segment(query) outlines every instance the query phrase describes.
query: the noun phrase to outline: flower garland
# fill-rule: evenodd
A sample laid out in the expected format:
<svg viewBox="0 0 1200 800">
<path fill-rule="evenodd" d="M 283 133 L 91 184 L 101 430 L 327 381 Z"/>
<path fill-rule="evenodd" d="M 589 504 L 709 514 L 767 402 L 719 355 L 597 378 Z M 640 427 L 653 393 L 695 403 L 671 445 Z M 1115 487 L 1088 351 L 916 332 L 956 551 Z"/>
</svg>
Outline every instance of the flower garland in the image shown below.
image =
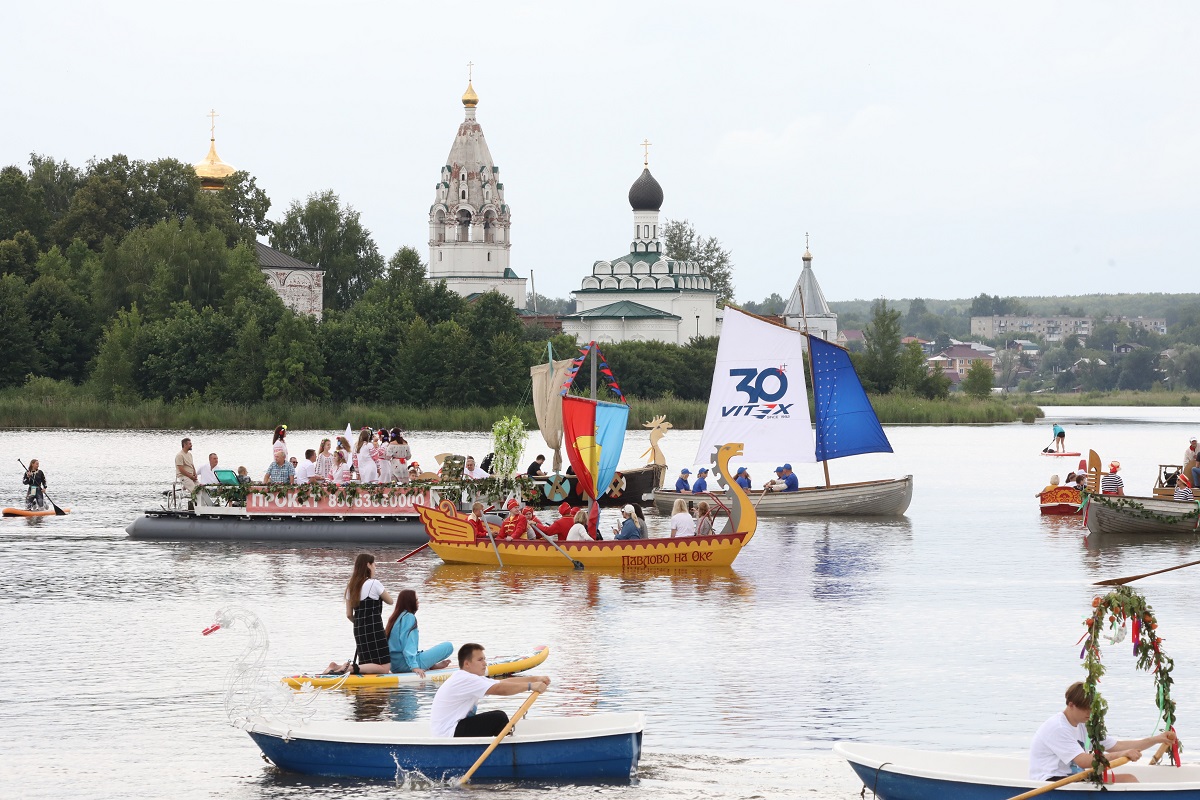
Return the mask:
<svg viewBox="0 0 1200 800">
<path fill-rule="evenodd" d="M 354 505 L 357 500 L 369 500 L 377 504 L 399 493 L 420 494 L 432 490 L 441 495 L 459 497 L 465 492 L 474 498 L 479 496 L 501 498 L 512 491 L 514 482 L 520 495 L 528 499 L 540 497 L 537 486 L 525 475 L 507 479 L 494 476 L 477 480 L 414 480 L 405 485 L 396 484 L 356 483 L 341 485 L 326 482 L 295 485 L 283 484 L 262 484 L 214 485 L 200 486 L 192 491 L 193 502 L 200 492 L 205 492 L 212 498 L 234 505 L 244 505 L 251 495 L 258 495 L 282 501 L 292 495 L 300 505 L 311 500 L 319 503 L 329 499 L 341 505 Z"/>
<path fill-rule="evenodd" d="M 1176 705 L 1171 696 L 1173 660 L 1162 651 L 1163 640 L 1156 634 L 1157 622 L 1151 607 L 1137 591 L 1127 586 L 1119 586 L 1103 597 L 1093 597 L 1093 613 L 1084 621 L 1087 631 L 1081 639 L 1085 643 L 1080 655 L 1088 675 L 1084 683 L 1085 694 L 1092 699 L 1091 712 L 1086 727 L 1096 768 L 1090 780 L 1101 783 L 1109 765 L 1104 753 L 1103 741 L 1107 736 L 1105 715 L 1109 707 L 1097 688 L 1106 668 L 1101 664 L 1100 638 L 1106 623 L 1113 635 L 1105 637 L 1111 645 L 1125 640 L 1127 621 L 1131 627 L 1132 646 L 1138 669 L 1153 671 L 1156 687 L 1156 702 L 1164 730 L 1170 730 L 1175 724 Z M 1179 754 L 1174 747 L 1171 752 L 1172 761 L 1179 765 Z"/>
<path fill-rule="evenodd" d="M 1176 524 L 1182 522 L 1192 522 L 1194 526 L 1200 527 L 1200 500 L 1196 504 L 1196 508 L 1190 512 L 1178 515 L 1169 515 L 1156 513 L 1147 509 L 1145 505 L 1129 498 L 1109 495 L 1109 496 L 1088 493 L 1087 504 L 1098 503 L 1114 511 L 1128 509 L 1134 517 L 1150 520 L 1166 524 Z"/>
</svg>

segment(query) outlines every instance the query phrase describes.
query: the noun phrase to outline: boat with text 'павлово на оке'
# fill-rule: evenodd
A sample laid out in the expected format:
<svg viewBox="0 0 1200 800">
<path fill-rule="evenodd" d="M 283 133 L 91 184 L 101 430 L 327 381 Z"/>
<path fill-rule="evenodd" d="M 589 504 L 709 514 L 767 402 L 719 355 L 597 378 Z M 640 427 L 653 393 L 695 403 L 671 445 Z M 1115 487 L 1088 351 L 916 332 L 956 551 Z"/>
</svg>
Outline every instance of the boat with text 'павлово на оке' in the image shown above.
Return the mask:
<svg viewBox="0 0 1200 800">
<path fill-rule="evenodd" d="M 827 460 L 868 453 L 893 452 L 846 351 L 814 335 L 798 331 L 730 306 L 726 307 L 705 424 L 696 463 L 711 463 L 714 446 L 723 441 L 742 441 L 746 461 L 758 463 L 823 462 L 826 486 L 803 487 L 791 492 L 750 492 L 759 514 L 787 516 L 903 516 L 912 500 L 913 476 L 844 484 L 830 484 Z M 814 436 L 802 366 L 805 357 L 801 343 L 805 336 L 808 341 L 814 385 L 816 420 Z M 696 495 L 657 489 L 654 503 L 659 512 L 668 513 L 676 499 L 696 500 Z M 734 474 L 723 475 L 720 483 L 732 489 Z"/>
<path fill-rule="evenodd" d="M 420 508 L 419 512 L 427 530 L 430 548 L 447 563 L 513 566 L 530 566 L 571 569 L 577 561 L 587 569 L 607 569 L 637 571 L 665 571 L 729 566 L 753 537 L 757 523 L 756 513 L 747 494 L 735 485 L 726 528 L 721 534 L 672 538 L 550 542 L 543 539 L 497 540 L 477 539 L 474 530 L 466 519 L 457 512 L 452 503 L 443 502 L 439 509 Z M 719 449 L 717 461 L 722 466 L 741 453 L 741 444 L 726 444 Z"/>
<path fill-rule="evenodd" d="M 194 509 L 164 507 L 158 510 L 147 510 L 126 528 L 129 538 L 144 540 L 183 541 L 277 541 L 322 544 L 341 543 L 423 544 L 427 539 L 417 509 L 438 504 L 440 493 L 430 486 L 410 487 L 369 484 L 352 484 L 345 486 L 324 483 L 299 486 L 237 484 L 235 475 L 231 484 L 220 484 L 197 493 Z"/>
</svg>

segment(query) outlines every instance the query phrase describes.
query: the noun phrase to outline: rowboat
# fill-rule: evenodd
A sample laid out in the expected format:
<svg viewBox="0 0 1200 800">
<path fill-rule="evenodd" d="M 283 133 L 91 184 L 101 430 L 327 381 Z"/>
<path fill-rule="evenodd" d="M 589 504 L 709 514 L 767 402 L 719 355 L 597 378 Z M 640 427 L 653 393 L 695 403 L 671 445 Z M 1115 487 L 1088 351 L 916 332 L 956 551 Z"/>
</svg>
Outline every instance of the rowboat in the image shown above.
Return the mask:
<svg viewBox="0 0 1200 800">
<path fill-rule="evenodd" d="M 847 760 L 867 790 L 882 800 L 1004 800 L 1047 785 L 1045 781 L 1033 781 L 1028 778 L 1028 757 L 962 753 L 945 753 L 875 744 L 840 742 L 834 746 L 834 753 Z M 1139 798 L 1166 798 L 1170 800 L 1200 800 L 1200 765 L 1186 765 L 1179 767 L 1141 763 L 1119 767 L 1119 772 L 1137 775 L 1139 783 L 1107 784 L 1106 793 L 1130 794 Z M 1065 789 L 1056 789 L 1041 795 L 1048 798 L 1060 797 L 1100 796 L 1101 788 L 1082 779 Z"/>
<path fill-rule="evenodd" d="M 1200 526 L 1200 503 L 1181 501 L 1152 497 L 1137 497 L 1088 494 L 1083 505 L 1084 521 L 1091 534 L 1194 535 Z"/>
<path fill-rule="evenodd" d="M 418 510 L 428 536 L 430 548 L 447 563 L 562 568 L 573 568 L 572 560 L 581 562 L 585 568 L 668 571 L 673 569 L 703 567 L 729 567 L 753 537 L 757 523 L 756 513 L 746 493 L 735 484 L 730 489 L 733 496 L 727 526 L 722 533 L 704 536 L 596 541 L 564 541 L 556 545 L 541 539 L 497 540 L 477 539 L 473 528 L 450 501 L 443 500 L 437 509 L 423 507 Z M 718 450 L 717 461 L 721 468 L 727 468 L 730 458 L 741 454 L 741 444 L 725 444 Z"/>
<path fill-rule="evenodd" d="M 441 683 L 458 671 L 457 667 L 438 670 L 428 670 L 424 679 L 412 672 L 398 673 L 347 675 L 295 675 L 282 678 L 281 682 L 294 689 L 317 688 L 340 688 L 344 689 L 367 688 L 389 688 L 402 685 L 413 685 L 425 682 Z M 545 661 L 549 654 L 549 647 L 542 645 L 527 653 L 488 658 L 487 675 L 492 676 L 509 675 L 532 669 Z"/>
<path fill-rule="evenodd" d="M 899 516 L 905 513 L 911 501 L 913 482 L 912 475 L 903 478 L 834 485 L 829 487 L 802 487 L 796 492 L 766 492 L 753 490 L 747 493 L 760 516 Z M 694 501 L 701 498 L 691 494 L 658 489 L 654 494 L 654 506 L 660 513 L 669 515 L 676 500 Z"/>
<path fill-rule="evenodd" d="M 727 305 L 717 355 L 704 428 L 695 463 L 709 463 L 716 442 L 743 441 L 747 460 L 753 463 L 822 463 L 826 485 L 755 496 L 760 514 L 793 516 L 899 516 L 907 511 L 913 491 L 913 477 L 833 485 L 829 479 L 829 460 L 870 453 L 892 453 L 892 448 L 845 350 L 821 338 Z M 681 495 L 672 491 L 656 490 L 655 507 L 666 512 Z M 814 418 L 810 421 L 808 392 L 803 369 L 806 351 L 813 380 Z M 730 489 L 736 482 L 731 471 L 720 482 Z"/>
<path fill-rule="evenodd" d="M 1063 486 L 1049 489 L 1040 493 L 1039 498 L 1040 514 L 1045 515 L 1075 515 L 1081 512 L 1082 495 L 1078 489 Z"/>
<path fill-rule="evenodd" d="M 491 737 L 444 738 L 432 736 L 428 722 L 306 722 L 298 724 L 251 721 L 243 726 L 268 759 L 282 769 L 311 775 L 399 780 L 408 772 L 416 772 L 433 781 L 444 781 L 464 775 L 492 741 Z M 522 719 L 473 776 L 472 781 L 589 781 L 628 782 L 634 774 L 640 758 L 644 716 L 640 711 L 576 717 Z"/>
</svg>

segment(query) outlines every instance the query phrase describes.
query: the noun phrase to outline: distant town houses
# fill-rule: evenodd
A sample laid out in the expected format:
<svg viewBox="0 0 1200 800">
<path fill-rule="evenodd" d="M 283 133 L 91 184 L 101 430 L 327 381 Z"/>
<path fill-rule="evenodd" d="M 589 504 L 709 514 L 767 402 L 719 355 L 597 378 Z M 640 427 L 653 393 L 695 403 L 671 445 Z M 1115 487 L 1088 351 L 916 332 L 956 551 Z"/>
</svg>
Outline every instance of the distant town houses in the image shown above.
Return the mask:
<svg viewBox="0 0 1200 800">
<path fill-rule="evenodd" d="M 1048 343 L 1060 342 L 1073 335 L 1083 341 L 1091 334 L 1093 322 L 1092 318 L 1061 315 L 1053 316 L 996 316 L 971 317 L 971 335 L 986 339 L 997 339 L 1012 336 L 1038 336 Z M 1122 316 L 1108 316 L 1103 318 L 1104 323 L 1123 323 L 1134 329 L 1142 328 L 1163 335 L 1167 332 L 1166 318 L 1154 318 Z"/>
</svg>

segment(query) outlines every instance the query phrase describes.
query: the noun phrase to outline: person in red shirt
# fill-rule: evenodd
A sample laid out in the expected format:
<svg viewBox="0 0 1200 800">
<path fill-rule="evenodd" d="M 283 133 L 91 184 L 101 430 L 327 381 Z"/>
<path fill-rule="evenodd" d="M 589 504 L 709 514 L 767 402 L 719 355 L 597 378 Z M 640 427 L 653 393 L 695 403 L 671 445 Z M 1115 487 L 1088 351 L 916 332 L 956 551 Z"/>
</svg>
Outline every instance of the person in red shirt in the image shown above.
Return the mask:
<svg viewBox="0 0 1200 800">
<path fill-rule="evenodd" d="M 558 510 L 560 517 L 548 526 L 543 526 L 534 521 L 533 523 L 536 528 L 548 536 L 565 541 L 570 530 L 574 523 L 574 516 L 577 510 L 565 502 L 559 506 Z"/>
<path fill-rule="evenodd" d="M 522 539 L 526 538 L 528 523 L 527 513 L 532 513 L 528 507 L 519 508 L 519 502 L 514 498 L 510 498 L 506 506 L 509 511 L 508 515 L 501 524 L 499 531 L 496 536 L 497 539 Z"/>
<path fill-rule="evenodd" d="M 474 530 L 477 539 L 485 539 L 489 538 L 489 526 L 483 515 L 484 513 L 484 505 L 480 502 L 475 502 L 472 507 L 472 510 L 467 520 Z"/>
</svg>

